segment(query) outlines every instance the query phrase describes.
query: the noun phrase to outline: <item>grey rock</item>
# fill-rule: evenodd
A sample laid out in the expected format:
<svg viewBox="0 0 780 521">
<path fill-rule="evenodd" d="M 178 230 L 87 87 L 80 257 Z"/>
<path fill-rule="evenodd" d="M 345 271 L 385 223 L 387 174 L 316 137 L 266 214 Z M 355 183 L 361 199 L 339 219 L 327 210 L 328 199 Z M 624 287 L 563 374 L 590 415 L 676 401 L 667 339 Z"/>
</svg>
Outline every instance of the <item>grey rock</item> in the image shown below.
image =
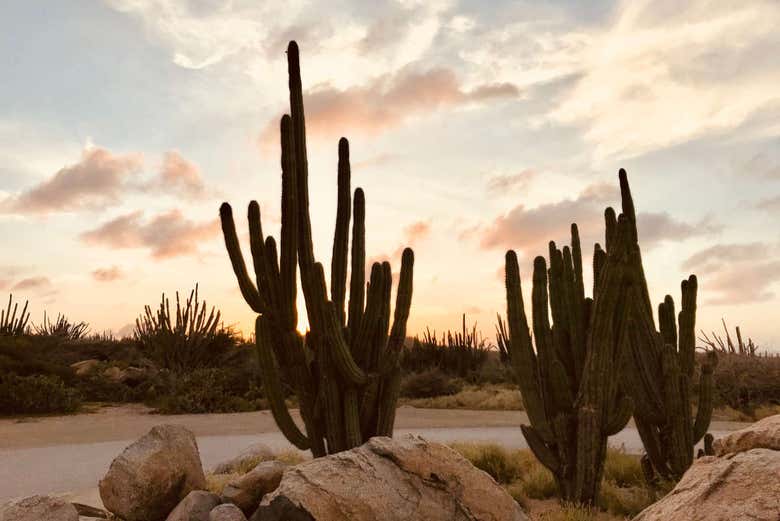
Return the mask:
<svg viewBox="0 0 780 521">
<path fill-rule="evenodd" d="M 223 502 L 235 504 L 245 513 L 249 514 L 255 510 L 264 496 L 277 488 L 288 465 L 279 461 L 267 461 L 259 464 L 248 473 L 228 483 L 222 491 Z"/>
<path fill-rule="evenodd" d="M 221 463 L 215 466 L 212 472 L 215 474 L 229 474 L 238 472 L 242 469 L 249 470 L 246 466 L 273 459 L 273 451 L 266 445 L 262 443 L 255 443 L 245 449 L 237 456 L 227 461 Z"/>
<path fill-rule="evenodd" d="M 174 509 L 168 516 L 166 521 L 209 521 L 209 515 L 210 511 L 221 503 L 220 497 L 207 491 L 197 490 L 189 493 Z"/>
<path fill-rule="evenodd" d="M 192 490 L 202 490 L 206 488 L 206 482 L 195 437 L 188 429 L 175 425 L 158 425 L 125 449 L 112 463 L 106 475 L 99 483 L 99 492 L 105 508 L 117 516 L 127 521 L 162 521 Z"/>
<path fill-rule="evenodd" d="M 209 515 L 209 521 L 247 521 L 247 519 L 242 511 L 236 506 L 232 504 L 223 504 L 214 508 Z"/>
<path fill-rule="evenodd" d="M 0 521 L 79 521 L 78 512 L 74 506 L 60 498 L 46 496 L 37 495 L 29 497 L 13 500 L 1 506 L 0 507 Z"/>
</svg>

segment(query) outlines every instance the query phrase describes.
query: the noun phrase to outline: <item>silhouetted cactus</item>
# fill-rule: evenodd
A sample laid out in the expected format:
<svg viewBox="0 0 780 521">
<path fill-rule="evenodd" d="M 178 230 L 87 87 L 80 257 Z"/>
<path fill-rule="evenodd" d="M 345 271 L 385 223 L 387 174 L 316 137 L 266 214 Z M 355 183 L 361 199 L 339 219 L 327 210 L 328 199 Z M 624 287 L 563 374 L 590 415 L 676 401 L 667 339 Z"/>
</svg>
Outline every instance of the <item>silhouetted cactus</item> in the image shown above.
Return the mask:
<svg viewBox="0 0 780 521">
<path fill-rule="evenodd" d="M 658 308 L 659 332 L 655 327 L 648 289 L 641 258 L 634 206 L 625 171 L 621 170 L 620 175 L 622 201 L 630 236 L 629 253 L 631 272 L 629 291 L 630 317 L 626 323 L 625 336 L 628 352 L 625 369 L 622 373 L 625 391 L 632 396 L 635 405 L 634 416 L 636 425 L 646 451 L 646 456 L 653 470 L 663 478 L 677 480 L 692 464 L 694 457 L 694 447 L 705 435 L 710 423 L 713 406 L 713 369 L 717 362 L 714 352 L 710 352 L 701 367 L 698 392 L 698 409 L 694 420 L 691 409 L 695 363 L 695 329 L 697 297 L 697 279 L 693 274 L 681 284 L 681 310 L 676 317 L 673 298 L 668 295 Z"/>
<path fill-rule="evenodd" d="M 197 283 L 183 306 L 177 291 L 175 316 L 171 311 L 169 301 L 163 292 L 159 308 L 153 311 L 149 305 L 145 306 L 143 315 L 137 317 L 133 336 L 147 354 L 162 367 L 170 370 L 179 371 L 208 366 L 217 354 L 217 347 L 225 347 L 233 342 L 230 331 L 218 330 L 221 313 L 213 305 L 209 312 L 206 302 L 199 302 L 198 287 Z"/>
<path fill-rule="evenodd" d="M 496 344 L 498 348 L 501 362 L 506 364 L 510 364 L 510 359 L 509 334 L 506 323 L 501 317 L 500 313 L 497 313 L 497 322 L 495 327 L 496 331 Z"/>
<path fill-rule="evenodd" d="M 89 324 L 85 322 L 73 323 L 69 321 L 65 315 L 58 314 L 56 321 L 52 322 L 48 317 L 47 313 L 44 311 L 44 318 L 42 324 L 38 326 L 34 326 L 35 334 L 42 336 L 50 336 L 59 337 L 63 339 L 72 341 L 82 339 L 87 333 L 89 328 Z"/>
<path fill-rule="evenodd" d="M 28 306 L 28 301 L 26 301 L 19 315 L 17 317 L 18 303 L 13 302 L 12 295 L 9 295 L 8 305 L 6 310 L 0 309 L 0 335 L 9 336 L 20 336 L 25 334 L 28 330 L 27 325 L 30 315 L 27 310 Z"/>
<path fill-rule="evenodd" d="M 422 337 L 415 337 L 411 346 L 403 351 L 401 362 L 403 368 L 408 371 L 417 372 L 423 372 L 435 367 L 445 373 L 465 378 L 478 372 L 488 359 L 490 347 L 486 338 L 477 332 L 476 323 L 469 330 L 466 325 L 466 317 L 463 313 L 461 331 L 446 331 L 438 335 L 434 329 L 432 333 L 428 327 Z"/>
<path fill-rule="evenodd" d="M 365 198 L 361 188 L 355 189 L 351 249 L 351 275 L 348 307 L 345 311 L 350 219 L 351 215 L 349 145 L 343 137 L 339 142 L 337 215 L 331 269 L 331 294 L 328 298 L 323 267 L 314 257 L 309 209 L 308 177 L 305 126 L 298 46 L 291 41 L 287 50 L 291 114 L 281 118 L 282 215 L 280 257 L 273 237 L 263 235 L 259 205 L 254 201 L 249 204 L 248 216 L 251 246 L 257 285 L 250 278 L 243 260 L 230 205 L 223 203 L 220 212 L 225 242 L 243 297 L 256 313 L 256 341 L 263 383 L 276 423 L 289 441 L 302 450 L 310 449 L 315 457 L 355 447 L 372 436 L 392 434 L 400 382 L 399 356 L 405 338 L 412 293 L 413 251 L 404 249 L 392 328 L 390 322 L 392 274 L 389 262 L 373 263 L 366 295 L 365 266 Z M 285 404 L 281 380 L 292 382 L 298 398 L 305 434 L 293 420 Z M 304 339 L 297 331 L 297 267 L 300 267 L 301 282 L 310 328 Z"/>
<path fill-rule="evenodd" d="M 602 476 L 608 436 L 620 431 L 630 419 L 632 407 L 631 400 L 621 392 L 619 384 L 622 345 L 620 335 L 626 318 L 628 223 L 624 215 L 614 220 L 614 233 L 608 233 L 606 252 L 597 243 L 594 256 L 594 299 L 585 297 L 580 241 L 576 223 L 571 226 L 571 246 L 558 249 L 552 241 L 549 247 L 550 263 L 549 272 L 544 257 L 536 257 L 533 270 L 532 313 L 534 344 L 532 342 L 523 302 L 517 256 L 513 250 L 506 253 L 507 320 L 509 327 L 510 360 L 514 368 L 531 425 L 522 427 L 523 434 L 535 455 L 555 476 L 563 500 L 591 504 L 596 499 Z"/>
</svg>

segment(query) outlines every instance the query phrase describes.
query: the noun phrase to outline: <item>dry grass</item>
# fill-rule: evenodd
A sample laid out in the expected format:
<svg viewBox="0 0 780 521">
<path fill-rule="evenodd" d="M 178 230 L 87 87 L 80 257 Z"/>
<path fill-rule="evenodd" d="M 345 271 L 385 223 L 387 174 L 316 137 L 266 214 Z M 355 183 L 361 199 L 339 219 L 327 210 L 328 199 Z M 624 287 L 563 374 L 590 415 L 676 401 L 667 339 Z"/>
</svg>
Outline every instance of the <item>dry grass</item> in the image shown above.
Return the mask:
<svg viewBox="0 0 780 521">
<path fill-rule="evenodd" d="M 557 500 L 558 492 L 557 485 L 552 474 L 538 462 L 529 450 L 509 450 L 494 444 L 457 443 L 450 445 L 477 467 L 491 475 L 497 482 L 503 486 L 516 501 L 529 511 L 533 519 L 544 520 L 584 520 L 603 521 L 619 519 L 636 514 L 652 503 L 652 497 L 645 487 L 639 457 L 627 453 L 623 450 L 610 448 L 607 455 L 601 493 L 596 510 L 579 509 L 574 507 L 561 507 Z"/>
<path fill-rule="evenodd" d="M 430 398 L 422 398 L 401 400 L 401 405 L 407 405 L 419 408 L 455 409 L 492 410 L 523 410 L 520 394 L 516 388 L 505 385 L 493 384 L 479 386 L 468 385 L 455 394 Z"/>
<path fill-rule="evenodd" d="M 212 493 L 219 495 L 221 495 L 225 486 L 232 481 L 238 478 L 242 475 L 241 473 L 219 474 L 215 474 L 208 472 L 210 473 L 206 473 L 206 478 L 207 490 Z"/>
<path fill-rule="evenodd" d="M 274 460 L 283 462 L 289 465 L 296 465 L 309 459 L 303 452 L 295 450 L 286 450 L 276 453 L 270 458 L 257 457 L 248 459 L 242 462 L 235 472 L 224 474 L 215 474 L 210 472 L 206 473 L 207 490 L 220 496 L 225 486 L 232 481 L 251 471 L 260 463 L 264 461 Z"/>
</svg>

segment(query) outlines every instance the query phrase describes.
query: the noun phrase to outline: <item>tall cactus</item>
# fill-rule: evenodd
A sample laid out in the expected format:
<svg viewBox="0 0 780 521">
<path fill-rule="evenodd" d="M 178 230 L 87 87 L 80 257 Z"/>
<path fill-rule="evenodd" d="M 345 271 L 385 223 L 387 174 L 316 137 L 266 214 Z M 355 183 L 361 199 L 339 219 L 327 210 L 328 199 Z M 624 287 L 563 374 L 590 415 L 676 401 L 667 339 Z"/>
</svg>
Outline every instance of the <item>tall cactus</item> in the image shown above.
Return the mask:
<svg viewBox="0 0 780 521">
<path fill-rule="evenodd" d="M 694 274 L 681 282 L 681 309 L 676 318 L 674 300 L 668 294 L 658 308 L 659 331 L 656 330 L 639 247 L 634 206 L 625 171 L 620 170 L 621 194 L 631 236 L 630 255 L 631 272 L 629 293 L 630 317 L 626 324 L 626 337 L 629 354 L 623 375 L 625 391 L 633 397 L 635 405 L 634 417 L 636 425 L 646 451 L 644 469 L 649 482 L 655 482 L 655 473 L 666 479 L 678 480 L 693 462 L 695 445 L 704 437 L 709 427 L 713 406 L 713 369 L 717 362 L 714 353 L 710 353 L 702 364 L 698 387 L 698 408 L 694 421 L 691 404 L 695 367 L 695 329 L 698 283 Z"/>
<path fill-rule="evenodd" d="M 606 253 L 597 243 L 594 256 L 594 299 L 585 297 L 581 249 L 577 225 L 571 227 L 571 246 L 558 249 L 552 241 L 549 246 L 550 270 L 542 256 L 534 260 L 532 299 L 533 344 L 524 308 L 517 256 L 513 250 L 506 253 L 506 280 L 510 359 L 515 371 L 531 426 L 522 425 L 523 434 L 535 455 L 554 475 L 563 500 L 586 504 L 595 502 L 602 476 L 608 436 L 619 432 L 630 419 L 632 407 L 631 400 L 620 391 L 618 374 L 621 358 L 621 333 L 626 317 L 629 230 L 627 219 L 622 215 L 615 222 L 615 234 L 608 235 Z"/>
<path fill-rule="evenodd" d="M 403 253 L 392 328 L 390 324 L 392 274 L 389 262 L 373 263 L 367 295 L 365 289 L 365 197 L 360 187 L 354 191 L 354 201 L 350 200 L 349 144 L 343 137 L 339 142 L 337 215 L 331 267 L 331 293 L 328 297 L 323 266 L 314 257 L 309 208 L 308 171 L 302 89 L 298 45 L 293 40 L 287 50 L 291 114 L 281 118 L 282 215 L 280 257 L 273 236 L 263 237 L 259 204 L 250 202 L 248 213 L 250 244 L 257 284 L 251 280 L 244 263 L 230 206 L 225 202 L 219 210 L 225 242 L 243 297 L 256 313 L 256 342 L 263 383 L 276 423 L 285 436 L 298 448 L 311 451 L 315 457 L 351 448 L 376 435 L 392 435 L 400 378 L 399 356 L 405 339 L 412 294 L 413 252 L 407 248 Z M 311 331 L 303 338 L 297 331 L 297 268 L 298 266 Z M 286 406 L 282 380 L 292 383 L 299 402 L 305 433 L 296 424 Z M 349 234 L 352 216 L 351 273 L 348 309 L 345 313 Z"/>
</svg>

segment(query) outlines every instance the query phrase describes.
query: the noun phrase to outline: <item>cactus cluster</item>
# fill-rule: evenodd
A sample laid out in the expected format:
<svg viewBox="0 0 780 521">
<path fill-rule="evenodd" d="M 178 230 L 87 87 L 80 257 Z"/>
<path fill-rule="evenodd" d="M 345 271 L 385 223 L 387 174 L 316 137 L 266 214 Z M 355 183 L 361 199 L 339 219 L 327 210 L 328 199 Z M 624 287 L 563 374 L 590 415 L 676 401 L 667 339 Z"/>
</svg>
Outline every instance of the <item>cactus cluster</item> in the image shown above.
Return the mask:
<svg viewBox="0 0 780 521">
<path fill-rule="evenodd" d="M 692 275 L 681 283 L 681 309 L 676 316 L 674 299 L 668 294 L 657 309 L 659 329 L 656 330 L 638 242 L 635 211 L 625 172 L 621 171 L 621 193 L 631 238 L 630 251 L 631 277 L 629 281 L 630 305 L 625 337 L 627 353 L 625 368 L 621 373 L 626 391 L 632 396 L 635 405 L 634 420 L 646 451 L 644 468 L 649 483 L 654 482 L 656 474 L 665 479 L 678 480 L 693 462 L 695 445 L 705 437 L 710 423 L 713 407 L 713 372 L 717 359 L 714 352 L 708 352 L 701 365 L 698 386 L 698 405 L 695 418 L 692 413 L 692 401 L 696 360 L 696 341 L 695 332 L 698 284 L 696 276 Z"/>
<path fill-rule="evenodd" d="M 508 346 L 511 360 L 531 425 L 522 425 L 523 434 L 535 455 L 555 476 L 563 500 L 591 505 L 595 501 L 602 476 L 608 436 L 620 432 L 631 416 L 631 400 L 620 390 L 618 374 L 621 362 L 620 335 L 626 315 L 627 237 L 626 219 L 621 215 L 612 234 L 608 234 L 606 251 L 595 245 L 593 298 L 586 298 L 580 240 L 576 224 L 571 225 L 571 245 L 560 249 L 552 241 L 549 245 L 550 267 L 541 255 L 534 260 L 532 298 L 533 343 L 524 308 L 517 256 L 513 250 L 506 253 L 507 320 L 509 328 Z"/>
<path fill-rule="evenodd" d="M 28 302 L 26 301 L 19 315 L 17 317 L 18 307 L 18 303 L 13 303 L 13 296 L 9 295 L 8 305 L 6 310 L 0 309 L 0 335 L 7 336 L 17 336 L 24 335 L 28 330 L 28 323 L 30 314 L 27 310 L 28 306 Z"/>
<path fill-rule="evenodd" d="M 348 449 L 359 445 L 372 436 L 392 434 L 400 382 L 400 353 L 405 339 L 412 294 L 413 252 L 408 248 L 403 252 L 393 320 L 391 328 L 391 302 L 392 274 L 389 262 L 373 263 L 367 285 L 365 278 L 365 196 L 359 187 L 351 200 L 349 144 L 343 137 L 339 142 L 337 214 L 331 268 L 330 297 L 327 291 L 323 266 L 314 257 L 309 209 L 308 176 L 304 111 L 298 45 L 291 41 L 287 51 L 291 113 L 281 118 L 282 213 L 280 255 L 273 237 L 263 235 L 259 205 L 252 201 L 248 211 L 249 231 L 256 283 L 249 276 L 242 256 L 230 205 L 222 204 L 220 214 L 225 242 L 243 297 L 256 313 L 256 342 L 264 387 L 275 421 L 285 436 L 299 449 L 310 450 L 315 457 Z M 298 268 L 310 329 L 304 337 L 296 329 L 298 320 L 296 304 Z M 286 406 L 283 382 L 291 382 L 298 400 L 305 433 L 294 421 Z M 352 262 L 348 305 L 346 305 L 348 260 Z M 350 257 L 350 219 L 352 223 Z"/>
</svg>

